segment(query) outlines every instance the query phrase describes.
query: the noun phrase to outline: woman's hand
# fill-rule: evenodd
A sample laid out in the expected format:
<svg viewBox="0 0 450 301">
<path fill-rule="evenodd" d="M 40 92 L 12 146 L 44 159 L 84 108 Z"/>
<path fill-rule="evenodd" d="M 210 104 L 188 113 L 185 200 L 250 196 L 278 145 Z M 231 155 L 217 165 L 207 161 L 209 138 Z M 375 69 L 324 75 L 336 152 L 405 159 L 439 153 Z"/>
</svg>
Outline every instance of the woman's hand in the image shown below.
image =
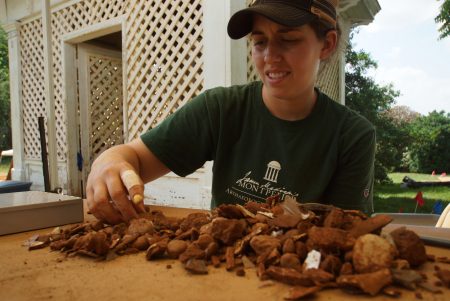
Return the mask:
<svg viewBox="0 0 450 301">
<path fill-rule="evenodd" d="M 110 149 L 101 154 L 95 161 L 92 167 L 88 178 L 86 190 L 87 194 L 87 202 L 90 212 L 99 219 L 110 224 L 116 224 L 137 217 L 137 213 L 145 211 L 142 199 L 136 203 L 130 200 L 137 195 L 143 196 L 144 188 L 142 181 L 136 172 L 136 167 L 126 159 L 133 156 L 133 150 L 126 145 L 122 145 Z"/>
<path fill-rule="evenodd" d="M 145 212 L 143 200 L 144 192 L 144 184 L 143 179 L 146 182 L 156 179 L 169 172 L 169 170 L 147 147 L 140 139 L 136 139 L 126 144 L 115 146 L 102 153 L 93 163 L 91 169 L 87 182 L 86 190 L 87 196 L 87 204 L 91 213 L 100 220 L 110 224 L 116 224 L 137 217 L 138 213 Z"/>
</svg>

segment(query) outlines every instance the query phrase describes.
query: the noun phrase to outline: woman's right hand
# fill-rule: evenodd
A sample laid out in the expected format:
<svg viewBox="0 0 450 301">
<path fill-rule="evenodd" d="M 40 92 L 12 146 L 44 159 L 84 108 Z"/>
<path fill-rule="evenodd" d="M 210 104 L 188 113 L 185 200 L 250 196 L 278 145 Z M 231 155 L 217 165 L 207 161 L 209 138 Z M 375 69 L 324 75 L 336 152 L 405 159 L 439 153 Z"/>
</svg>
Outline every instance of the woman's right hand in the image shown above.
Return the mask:
<svg viewBox="0 0 450 301">
<path fill-rule="evenodd" d="M 144 192 L 144 182 L 149 182 L 162 176 L 170 171 L 151 151 L 139 138 L 126 144 L 113 147 L 102 153 L 93 163 L 91 169 L 87 182 L 86 190 L 88 207 L 91 213 L 100 220 L 110 224 L 115 224 L 135 218 L 140 213 L 145 211 L 143 200 Z M 137 199 L 135 195 L 141 195 Z"/>
<path fill-rule="evenodd" d="M 100 220 L 110 224 L 116 224 L 137 217 L 137 214 L 145 211 L 142 199 L 136 204 L 132 200 L 135 195 L 143 196 L 144 189 L 143 182 L 136 172 L 136 167 L 132 164 L 139 160 L 133 160 L 133 151 L 128 145 L 120 145 L 107 150 L 98 157 L 92 165 L 91 170 L 87 182 L 86 192 L 87 194 L 87 204 L 90 212 Z"/>
</svg>

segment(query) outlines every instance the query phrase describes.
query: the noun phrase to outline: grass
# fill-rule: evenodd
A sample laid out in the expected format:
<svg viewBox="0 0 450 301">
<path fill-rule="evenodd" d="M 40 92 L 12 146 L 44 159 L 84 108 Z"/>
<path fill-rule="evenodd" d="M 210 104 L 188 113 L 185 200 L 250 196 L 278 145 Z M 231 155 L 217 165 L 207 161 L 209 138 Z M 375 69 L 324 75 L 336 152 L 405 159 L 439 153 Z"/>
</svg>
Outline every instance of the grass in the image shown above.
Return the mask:
<svg viewBox="0 0 450 301">
<path fill-rule="evenodd" d="M 10 164 L 11 157 L 4 157 L 1 159 L 0 166 L 0 175 L 6 175 L 8 172 Z"/>
<path fill-rule="evenodd" d="M 433 176 L 425 174 L 403 173 L 393 173 L 389 175 L 393 182 L 392 184 L 376 184 L 374 190 L 374 202 L 375 212 L 395 212 L 412 213 L 415 211 L 416 205 L 415 197 L 418 191 L 422 191 L 424 202 L 424 206 L 417 208 L 417 213 L 432 213 L 432 208 L 436 201 L 440 200 L 444 202 L 444 208 L 450 201 L 450 187 L 432 187 L 410 188 L 403 188 L 399 185 L 402 183 L 402 179 L 406 176 L 417 181 L 438 181 L 438 176 Z"/>
</svg>

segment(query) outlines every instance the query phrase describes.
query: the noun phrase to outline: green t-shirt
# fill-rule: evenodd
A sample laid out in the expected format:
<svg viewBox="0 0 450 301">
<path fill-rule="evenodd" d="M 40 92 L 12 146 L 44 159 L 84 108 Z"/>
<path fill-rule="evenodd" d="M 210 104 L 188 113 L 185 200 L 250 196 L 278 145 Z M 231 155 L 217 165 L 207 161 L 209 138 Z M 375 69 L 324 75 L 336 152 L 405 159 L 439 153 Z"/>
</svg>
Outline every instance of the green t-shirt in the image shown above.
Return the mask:
<svg viewBox="0 0 450 301">
<path fill-rule="evenodd" d="M 282 120 L 272 115 L 263 102 L 261 81 L 227 88 L 220 87 L 205 91 L 182 107 L 159 125 L 141 136 L 144 143 L 170 170 L 180 176 L 186 176 L 202 166 L 206 161 L 213 160 L 212 207 L 225 203 L 244 203 L 249 200 L 262 201 L 271 196 L 278 195 L 283 199 L 287 195 L 291 195 L 301 202 L 318 202 L 331 204 L 347 209 L 358 209 L 368 213 L 372 212 L 373 167 L 375 147 L 375 131 L 373 126 L 364 118 L 353 111 L 339 104 L 320 92 L 314 108 L 307 118 L 296 121 Z"/>
</svg>

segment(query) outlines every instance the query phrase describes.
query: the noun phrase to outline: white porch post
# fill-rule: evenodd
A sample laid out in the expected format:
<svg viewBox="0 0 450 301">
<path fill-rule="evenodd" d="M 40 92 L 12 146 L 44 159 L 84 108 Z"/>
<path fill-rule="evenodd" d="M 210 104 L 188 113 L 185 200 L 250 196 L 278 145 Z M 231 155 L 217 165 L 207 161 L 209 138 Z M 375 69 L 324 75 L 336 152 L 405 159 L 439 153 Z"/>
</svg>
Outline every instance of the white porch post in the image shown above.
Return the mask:
<svg viewBox="0 0 450 301">
<path fill-rule="evenodd" d="M 241 39 L 236 41 L 229 38 L 227 32 L 227 28 L 228 20 L 235 11 L 246 7 L 246 0 L 204 0 L 203 7 L 204 8 L 203 22 L 204 64 L 204 89 L 208 89 L 219 86 L 227 86 L 247 83 L 246 39 Z M 202 186 L 202 202 L 205 209 L 209 207 L 211 199 L 212 173 L 212 162 L 207 162 L 204 167 L 205 172 Z"/>
<path fill-rule="evenodd" d="M 204 35 L 204 88 L 207 89 L 218 86 L 226 86 L 236 84 L 244 84 L 247 80 L 246 43 L 245 38 L 238 40 L 232 40 L 228 37 L 227 30 L 227 24 L 229 19 L 234 12 L 238 10 L 246 7 L 246 0 L 204 0 L 204 6 L 203 27 Z"/>
<path fill-rule="evenodd" d="M 51 14 L 49 0 L 42 0 L 42 18 L 44 50 L 45 89 L 47 118 L 47 135 L 48 139 L 47 143 L 48 147 L 49 177 L 49 185 L 51 190 L 54 190 L 58 185 L 57 155 L 56 148 L 56 139 L 55 104 L 53 86 L 53 69 L 51 31 Z"/>
<path fill-rule="evenodd" d="M 14 168 L 12 174 L 12 179 L 15 180 L 22 181 L 25 179 L 24 160 L 24 138 L 23 131 L 22 96 L 21 68 L 20 51 L 20 23 L 14 22 L 15 23 L 10 23 L 3 26 L 8 35 L 9 66 L 10 84 L 11 123 L 12 132 L 13 158 Z"/>
</svg>

